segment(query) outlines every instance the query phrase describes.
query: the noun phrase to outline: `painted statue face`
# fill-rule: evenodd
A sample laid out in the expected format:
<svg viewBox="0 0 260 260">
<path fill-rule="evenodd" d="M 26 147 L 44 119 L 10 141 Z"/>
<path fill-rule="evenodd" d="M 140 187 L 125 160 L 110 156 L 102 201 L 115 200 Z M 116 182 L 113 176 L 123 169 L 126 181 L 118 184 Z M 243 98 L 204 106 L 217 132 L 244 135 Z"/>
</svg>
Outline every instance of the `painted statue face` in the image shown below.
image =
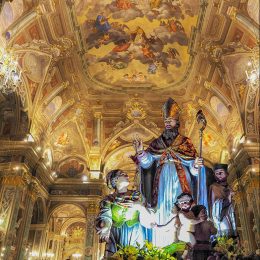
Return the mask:
<svg viewBox="0 0 260 260">
<path fill-rule="evenodd" d="M 172 129 L 176 126 L 177 122 L 177 120 L 171 117 L 169 117 L 164 120 L 165 128 L 168 129 Z"/>
<path fill-rule="evenodd" d="M 227 177 L 228 175 L 224 169 L 218 169 L 214 171 L 215 177 L 216 180 L 222 182 L 227 180 Z"/>
<path fill-rule="evenodd" d="M 116 188 L 119 190 L 128 186 L 129 184 L 129 178 L 127 174 L 124 173 L 118 177 L 116 183 Z"/>
<path fill-rule="evenodd" d="M 206 220 L 207 220 L 208 216 L 207 217 L 207 213 L 205 209 L 202 209 L 200 212 L 201 215 L 201 219 Z"/>
<path fill-rule="evenodd" d="M 183 202 L 179 202 L 178 205 L 181 209 L 181 210 L 185 211 L 189 211 L 191 207 L 191 202 L 189 201 L 181 201 Z"/>
</svg>

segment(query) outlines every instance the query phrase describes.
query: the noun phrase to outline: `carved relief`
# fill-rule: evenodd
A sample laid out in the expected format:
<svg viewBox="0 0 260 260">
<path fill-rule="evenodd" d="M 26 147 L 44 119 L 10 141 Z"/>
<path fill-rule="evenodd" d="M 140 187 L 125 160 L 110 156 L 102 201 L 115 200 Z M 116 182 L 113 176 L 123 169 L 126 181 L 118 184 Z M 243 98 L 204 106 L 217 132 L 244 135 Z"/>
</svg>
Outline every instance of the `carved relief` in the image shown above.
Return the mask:
<svg viewBox="0 0 260 260">
<path fill-rule="evenodd" d="M 15 188 L 6 188 L 3 194 L 1 199 L 0 216 L 1 225 L 1 229 L 6 230 L 8 223 L 8 222 L 10 219 L 9 214 L 10 214 L 9 210 L 12 206 L 13 201 L 15 194 L 16 193 Z"/>
<path fill-rule="evenodd" d="M 247 133 L 250 134 L 256 133 L 255 132 L 254 118 L 254 114 L 252 111 L 251 113 L 247 113 L 246 121 L 246 125 Z"/>
<path fill-rule="evenodd" d="M 43 80 L 43 76 L 45 75 L 49 60 L 47 56 L 46 58 L 46 55 L 39 54 L 35 52 L 33 52 L 29 51 L 31 52 L 26 52 L 24 56 L 23 57 L 23 73 L 32 81 L 38 83 L 42 81 Z"/>
<path fill-rule="evenodd" d="M 255 107 L 256 94 L 258 89 L 256 88 L 251 87 L 249 86 L 248 102 L 247 107 L 247 108 L 249 111 L 254 109 Z"/>
<path fill-rule="evenodd" d="M 131 119 L 129 120 L 140 119 L 144 119 L 146 117 L 146 113 L 144 109 L 140 104 L 139 102 L 134 102 L 130 105 L 132 106 L 128 109 L 127 116 L 127 118 Z"/>
</svg>

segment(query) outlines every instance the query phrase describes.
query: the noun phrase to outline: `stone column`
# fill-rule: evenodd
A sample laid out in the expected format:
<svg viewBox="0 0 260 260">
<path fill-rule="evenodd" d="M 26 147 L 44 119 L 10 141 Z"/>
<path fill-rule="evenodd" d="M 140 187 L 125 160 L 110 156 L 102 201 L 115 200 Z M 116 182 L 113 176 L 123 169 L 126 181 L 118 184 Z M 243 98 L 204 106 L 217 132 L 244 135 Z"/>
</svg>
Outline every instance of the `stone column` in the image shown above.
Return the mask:
<svg viewBox="0 0 260 260">
<path fill-rule="evenodd" d="M 101 163 L 100 159 L 101 155 L 102 135 L 102 118 L 101 107 L 96 107 L 98 108 L 94 108 L 93 129 L 93 137 L 92 146 L 89 154 L 90 170 L 90 178 L 93 179 L 100 179 L 101 175 L 100 168 L 100 163 Z"/>
<path fill-rule="evenodd" d="M 232 187 L 236 187 L 236 193 L 235 198 L 236 198 L 238 214 L 240 219 L 242 235 L 241 242 L 245 244 L 247 249 L 248 253 L 255 252 L 257 247 L 256 242 L 256 234 L 260 234 L 256 230 L 259 229 L 259 204 L 257 203 L 259 194 L 259 184 L 256 188 L 257 183 L 255 179 L 259 179 L 259 162 L 257 158 L 259 158 L 259 144 L 255 142 L 251 141 L 246 141 L 238 145 L 236 152 L 232 154 L 231 162 L 229 166 L 229 181 Z M 245 140 L 247 140 L 248 136 L 245 136 Z"/>
<path fill-rule="evenodd" d="M 32 232 L 33 233 L 32 237 L 33 237 L 31 241 L 33 243 L 32 246 L 32 251 L 37 252 L 39 252 L 39 257 L 44 257 L 45 252 L 44 249 L 46 235 L 46 231 L 47 225 L 45 224 L 31 224 L 29 234 Z"/>
<path fill-rule="evenodd" d="M 15 259 L 23 260 L 24 258 L 30 227 L 32 216 L 34 204 L 37 198 L 38 189 L 37 187 L 37 183 L 33 182 L 32 181 L 29 185 L 27 194 L 26 195 L 25 206 L 25 210 L 23 215 L 21 224 L 22 224 L 18 234 L 17 249 L 17 258 Z"/>
<path fill-rule="evenodd" d="M 252 230 L 248 216 L 248 207 L 247 203 L 246 196 L 245 192 L 240 190 L 241 191 L 237 190 L 234 198 L 236 202 L 238 211 L 238 216 L 240 220 L 242 232 L 242 238 L 239 239 L 242 241 L 246 246 L 247 244 L 247 248 L 246 248 L 248 253 L 253 252 L 255 248 L 254 247 L 254 239 L 253 235 Z"/>
<path fill-rule="evenodd" d="M 101 143 L 101 136 L 102 120 L 102 116 L 101 112 L 94 112 L 94 116 L 93 133 L 93 146 L 97 146 L 100 147 Z"/>
<path fill-rule="evenodd" d="M 260 248 L 260 224 L 259 205 L 259 178 L 255 178 L 251 177 L 253 178 L 249 180 L 249 184 L 247 186 L 246 191 L 248 204 L 250 207 L 253 214 L 252 225 L 252 229 L 254 236 L 254 240 L 256 244 L 256 248 Z"/>
<path fill-rule="evenodd" d="M 85 260 L 90 260 L 99 259 L 98 256 L 99 246 L 98 242 L 98 238 L 95 231 L 94 222 L 97 215 L 98 209 L 98 204 L 93 202 L 94 203 L 89 203 L 87 206 L 87 210 L 86 227 L 86 231 L 85 250 Z"/>
</svg>

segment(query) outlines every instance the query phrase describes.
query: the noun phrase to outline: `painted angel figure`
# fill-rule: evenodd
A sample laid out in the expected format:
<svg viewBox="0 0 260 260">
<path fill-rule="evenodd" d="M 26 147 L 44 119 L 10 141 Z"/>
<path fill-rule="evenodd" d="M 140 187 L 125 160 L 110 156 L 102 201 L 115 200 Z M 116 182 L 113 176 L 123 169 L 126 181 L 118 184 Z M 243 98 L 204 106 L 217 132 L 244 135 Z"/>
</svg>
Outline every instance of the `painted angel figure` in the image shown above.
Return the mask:
<svg viewBox="0 0 260 260">
<path fill-rule="evenodd" d="M 105 257 L 113 255 L 118 249 L 118 245 L 125 246 L 130 245 L 137 246 L 138 244 L 142 246 L 144 242 L 143 226 L 147 228 L 152 228 L 155 221 L 154 213 L 144 207 L 141 201 L 141 194 L 137 191 L 128 190 L 129 180 L 128 175 L 118 168 L 117 170 L 110 171 L 107 175 L 107 184 L 110 189 L 114 189 L 114 192 L 103 199 L 100 204 L 100 212 L 96 219 L 96 230 L 100 237 L 100 242 L 106 242 Z"/>
<path fill-rule="evenodd" d="M 180 119 L 179 121 L 180 109 L 177 103 L 170 97 L 163 106 L 162 110 L 164 119 L 165 130 L 159 137 L 152 141 L 148 148 L 144 150 L 142 142 L 138 137 L 134 140 L 133 145 L 137 153 L 133 158 L 140 170 L 141 184 L 141 190 L 143 195 L 152 208 L 156 209 L 156 222 L 160 225 L 166 225 L 173 217 L 172 208 L 177 199 L 177 196 L 183 192 L 189 193 L 197 200 L 196 190 L 199 185 L 199 198 L 197 203 L 203 205 L 208 208 L 206 177 L 205 169 L 203 166 L 203 159 L 198 157 L 196 150 L 190 139 L 184 136 L 179 133 Z M 172 243 L 172 237 L 164 236 L 161 232 L 157 234 L 157 230 L 150 230 L 150 239 L 155 245 L 166 246 Z M 197 183 L 198 169 L 199 165 L 201 167 L 200 180 L 200 184 Z M 162 238 L 159 243 L 158 238 Z"/>
</svg>

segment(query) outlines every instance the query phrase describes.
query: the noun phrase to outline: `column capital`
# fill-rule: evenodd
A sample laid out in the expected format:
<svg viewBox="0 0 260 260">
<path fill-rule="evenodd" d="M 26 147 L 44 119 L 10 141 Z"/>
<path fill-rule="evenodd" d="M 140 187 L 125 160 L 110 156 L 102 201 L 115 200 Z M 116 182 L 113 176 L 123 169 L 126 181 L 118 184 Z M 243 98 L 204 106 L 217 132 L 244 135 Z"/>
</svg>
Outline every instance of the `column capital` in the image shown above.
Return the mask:
<svg viewBox="0 0 260 260">
<path fill-rule="evenodd" d="M 29 184 L 31 180 L 31 176 L 29 172 L 27 167 L 24 165 L 18 165 L 20 166 L 15 166 L 10 169 L 6 170 L 0 172 L 0 178 L 2 178 L 2 184 L 8 186 L 13 186 L 21 188 L 24 187 Z"/>
<path fill-rule="evenodd" d="M 229 172 L 230 174 L 229 179 L 232 184 L 237 178 L 243 177 L 241 176 L 243 175 L 247 175 L 249 171 L 252 174 L 259 172 L 259 159 L 258 159 L 260 154 L 259 149 L 259 145 L 260 144 L 256 143 L 245 142 L 238 145 L 237 150 L 237 152 L 232 154 L 231 157 L 229 167 Z"/>
<path fill-rule="evenodd" d="M 103 105 L 93 105 L 92 107 L 93 115 L 97 114 L 95 113 L 100 114 L 98 113 L 102 114 L 103 109 Z"/>
<path fill-rule="evenodd" d="M 34 179 L 29 185 L 28 192 L 28 194 L 34 203 L 35 199 L 36 200 L 40 193 L 40 190 L 39 185 Z"/>
<path fill-rule="evenodd" d="M 238 11 L 236 7 L 232 6 L 228 7 L 227 11 L 227 15 L 231 17 L 230 18 L 233 20 L 236 20 L 237 12 Z"/>
<path fill-rule="evenodd" d="M 94 113 L 93 113 L 95 118 L 100 119 L 102 119 L 102 112 L 100 111 L 94 111 Z"/>
<path fill-rule="evenodd" d="M 87 206 L 87 214 L 96 214 L 98 212 L 99 208 L 99 203 L 92 201 L 93 202 L 88 202 L 86 206 Z"/>
</svg>

